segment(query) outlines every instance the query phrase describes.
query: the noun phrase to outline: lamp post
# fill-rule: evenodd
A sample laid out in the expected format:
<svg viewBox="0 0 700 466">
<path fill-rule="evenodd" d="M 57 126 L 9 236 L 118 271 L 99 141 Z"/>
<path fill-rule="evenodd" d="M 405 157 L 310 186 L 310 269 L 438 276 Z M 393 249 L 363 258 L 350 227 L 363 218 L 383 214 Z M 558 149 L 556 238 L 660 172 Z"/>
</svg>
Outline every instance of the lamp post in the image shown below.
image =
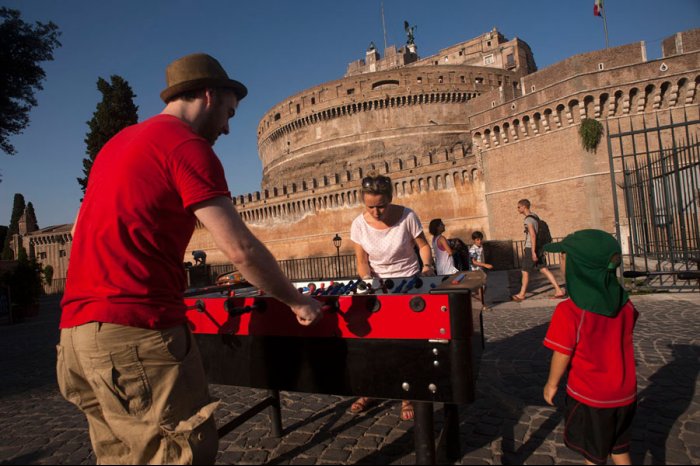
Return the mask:
<svg viewBox="0 0 700 466">
<path fill-rule="evenodd" d="M 337 233 L 333 239 L 332 238 L 333 243 L 337 250 L 337 277 L 340 277 L 340 259 L 339 250 L 342 242 L 342 238 Z"/>
</svg>

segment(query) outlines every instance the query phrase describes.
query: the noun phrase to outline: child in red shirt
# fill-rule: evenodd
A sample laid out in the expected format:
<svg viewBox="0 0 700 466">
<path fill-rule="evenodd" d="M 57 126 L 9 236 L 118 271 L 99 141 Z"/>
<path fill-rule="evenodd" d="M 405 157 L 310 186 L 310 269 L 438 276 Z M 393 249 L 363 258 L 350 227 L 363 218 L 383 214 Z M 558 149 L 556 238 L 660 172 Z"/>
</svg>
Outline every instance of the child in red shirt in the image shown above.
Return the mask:
<svg viewBox="0 0 700 466">
<path fill-rule="evenodd" d="M 629 454 L 630 430 L 636 407 L 636 376 L 632 334 L 638 314 L 618 280 L 615 271 L 621 262 L 621 249 L 616 240 L 606 232 L 591 229 L 578 231 L 566 237 L 563 241 L 546 245 L 546 252 L 562 252 L 562 265 L 570 298 L 558 304 L 543 344 L 554 351 L 548 379 L 544 389 L 544 398 L 551 406 L 561 378 L 568 367 L 564 441 L 569 448 L 583 455 L 589 464 L 605 464 L 609 455 L 616 464 L 632 464 Z"/>
</svg>

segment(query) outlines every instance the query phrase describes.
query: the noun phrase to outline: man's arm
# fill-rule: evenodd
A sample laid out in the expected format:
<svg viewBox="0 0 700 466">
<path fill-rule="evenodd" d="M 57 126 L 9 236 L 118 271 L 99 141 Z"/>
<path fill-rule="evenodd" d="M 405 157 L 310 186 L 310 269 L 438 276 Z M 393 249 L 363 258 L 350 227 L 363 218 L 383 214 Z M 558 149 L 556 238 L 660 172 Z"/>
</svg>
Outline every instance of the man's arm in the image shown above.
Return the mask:
<svg viewBox="0 0 700 466">
<path fill-rule="evenodd" d="M 299 293 L 279 267 L 275 259 L 267 248 L 249 230 L 235 209 L 231 200 L 226 197 L 217 197 L 197 204 L 192 207 L 193 212 L 211 234 L 218 248 L 236 265 L 238 269 L 249 282 L 270 294 L 290 307 L 297 316 L 298 321 L 303 325 L 309 325 L 321 316 L 321 303 Z"/>
<path fill-rule="evenodd" d="M 534 227 L 531 223 L 527 223 L 528 233 L 529 231 L 529 236 L 531 241 L 532 255 L 533 262 L 537 262 L 538 258 L 536 252 L 536 233 Z"/>
<path fill-rule="evenodd" d="M 559 383 L 570 362 L 571 357 L 557 351 L 553 351 L 552 360 L 551 360 L 549 376 L 547 381 L 544 387 L 543 394 L 545 401 L 550 405 L 554 406 L 553 399 L 557 392 Z"/>
</svg>

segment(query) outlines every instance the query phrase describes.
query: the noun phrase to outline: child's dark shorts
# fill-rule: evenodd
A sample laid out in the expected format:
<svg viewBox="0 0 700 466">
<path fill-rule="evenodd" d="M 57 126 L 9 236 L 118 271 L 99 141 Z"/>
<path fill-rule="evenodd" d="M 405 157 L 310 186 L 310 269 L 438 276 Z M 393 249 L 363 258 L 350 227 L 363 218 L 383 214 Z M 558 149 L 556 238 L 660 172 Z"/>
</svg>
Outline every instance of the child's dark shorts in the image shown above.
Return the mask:
<svg viewBox="0 0 700 466">
<path fill-rule="evenodd" d="M 636 409 L 636 401 L 626 406 L 614 408 L 594 408 L 580 402 L 567 395 L 565 413 L 564 441 L 567 447 L 583 455 L 586 459 L 595 464 L 605 464 L 610 454 L 621 454 L 629 451 L 631 425 Z"/>
<path fill-rule="evenodd" d="M 532 257 L 532 248 L 528 247 L 524 249 L 524 250 L 521 268 L 522 271 L 529 272 L 533 272 L 541 267 L 546 267 L 546 256 L 544 253 L 538 256 L 538 263 L 533 262 Z"/>
</svg>

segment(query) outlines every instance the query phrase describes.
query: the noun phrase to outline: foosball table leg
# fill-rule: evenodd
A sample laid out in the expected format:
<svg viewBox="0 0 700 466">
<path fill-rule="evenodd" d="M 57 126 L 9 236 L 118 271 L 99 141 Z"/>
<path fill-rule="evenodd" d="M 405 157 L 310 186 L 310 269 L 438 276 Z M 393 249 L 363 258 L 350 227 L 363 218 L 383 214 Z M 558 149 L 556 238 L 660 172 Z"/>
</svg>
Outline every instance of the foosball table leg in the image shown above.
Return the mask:
<svg viewBox="0 0 700 466">
<path fill-rule="evenodd" d="M 271 399 L 271 404 L 269 408 L 269 414 L 271 422 L 271 432 L 273 437 L 278 438 L 282 437 L 282 426 L 281 413 L 280 394 L 278 390 L 269 390 L 268 394 Z"/>
<path fill-rule="evenodd" d="M 414 401 L 415 420 L 414 431 L 416 458 L 416 464 L 436 464 L 436 459 L 434 425 L 433 402 Z"/>
<path fill-rule="evenodd" d="M 453 403 L 445 403 L 444 406 L 445 424 L 444 429 L 444 433 L 446 444 L 446 455 L 448 460 L 454 461 L 462 457 L 459 435 L 459 412 L 458 405 Z"/>
</svg>

